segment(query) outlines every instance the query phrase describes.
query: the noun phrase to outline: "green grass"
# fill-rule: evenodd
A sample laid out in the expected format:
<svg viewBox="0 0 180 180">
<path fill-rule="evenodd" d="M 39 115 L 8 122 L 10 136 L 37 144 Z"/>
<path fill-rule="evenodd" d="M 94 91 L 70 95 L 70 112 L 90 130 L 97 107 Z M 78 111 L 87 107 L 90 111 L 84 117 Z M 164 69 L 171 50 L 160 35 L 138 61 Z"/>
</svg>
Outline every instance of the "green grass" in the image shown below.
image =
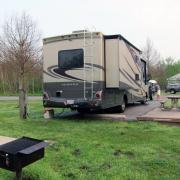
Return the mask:
<svg viewBox="0 0 180 180">
<path fill-rule="evenodd" d="M 171 100 L 167 100 L 164 105 L 165 108 L 171 108 L 172 104 L 171 105 Z M 179 109 L 180 107 L 180 101 L 178 101 L 177 106 Z"/>
<path fill-rule="evenodd" d="M 88 119 L 81 120 L 75 119 L 66 119 L 44 120 L 42 116 L 43 109 L 41 101 L 30 101 L 30 118 L 26 121 L 19 120 L 18 113 L 17 102 L 13 101 L 0 101 L 0 135 L 15 137 L 27 136 L 40 139 L 48 140 L 53 143 L 46 150 L 46 157 L 42 160 L 26 167 L 23 171 L 23 175 L 29 180 L 56 180 L 65 179 L 69 180 L 73 179 L 84 180 L 107 180 L 111 179 L 116 180 L 176 180 L 180 179 L 180 128 L 177 126 L 171 126 L 150 122 L 118 122 L 98 120 Z M 1 169 L 0 170 L 0 179 L 5 180 L 10 180 L 14 177 L 14 173 Z"/>
<path fill-rule="evenodd" d="M 19 96 L 19 94 L 17 93 L 4 93 L 0 92 L 0 96 Z M 42 96 L 43 93 L 39 92 L 35 93 L 28 93 L 28 96 Z"/>
<path fill-rule="evenodd" d="M 176 94 L 171 94 L 170 92 L 166 92 L 163 90 L 161 90 L 161 95 L 164 96 L 176 95 L 174 96 L 178 95 L 179 97 L 180 93 L 180 92 L 176 92 Z"/>
</svg>

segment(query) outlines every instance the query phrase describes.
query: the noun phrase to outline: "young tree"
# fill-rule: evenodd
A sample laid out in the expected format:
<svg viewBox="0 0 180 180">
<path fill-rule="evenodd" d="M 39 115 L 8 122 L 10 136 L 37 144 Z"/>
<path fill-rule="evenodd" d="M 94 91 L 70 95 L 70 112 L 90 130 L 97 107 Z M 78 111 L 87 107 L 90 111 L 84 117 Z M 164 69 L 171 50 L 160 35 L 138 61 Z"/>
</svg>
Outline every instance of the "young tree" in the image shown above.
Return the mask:
<svg viewBox="0 0 180 180">
<path fill-rule="evenodd" d="M 20 119 L 26 119 L 27 117 L 27 85 L 26 78 L 29 72 L 31 72 L 34 67 L 41 59 L 40 35 L 40 34 L 37 30 L 36 24 L 35 23 L 31 18 L 30 16 L 24 13 L 20 16 L 16 16 L 5 22 L 2 28 L 3 32 L 1 38 L 0 37 L 1 53 L 0 53 L 4 61 L 8 62 L 12 72 L 16 72 L 18 76 L 19 92 Z"/>
<path fill-rule="evenodd" d="M 149 75 L 152 74 L 153 69 L 153 65 L 154 66 L 159 62 L 161 58 L 159 53 L 158 52 L 153 46 L 153 45 L 152 41 L 148 38 L 146 41 L 146 43 L 144 47 L 143 49 L 142 47 L 143 53 L 142 55 L 143 57 L 146 61 L 147 62 L 147 66 L 149 73 Z"/>
</svg>

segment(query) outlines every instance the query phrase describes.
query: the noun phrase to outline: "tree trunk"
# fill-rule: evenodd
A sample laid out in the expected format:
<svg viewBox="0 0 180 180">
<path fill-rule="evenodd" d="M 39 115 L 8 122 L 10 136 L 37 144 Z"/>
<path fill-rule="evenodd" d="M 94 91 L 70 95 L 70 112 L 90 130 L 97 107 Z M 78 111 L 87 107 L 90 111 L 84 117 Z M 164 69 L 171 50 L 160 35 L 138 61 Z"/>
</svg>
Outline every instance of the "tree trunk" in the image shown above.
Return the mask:
<svg viewBox="0 0 180 180">
<path fill-rule="evenodd" d="M 27 111 L 27 97 L 26 90 L 25 86 L 24 75 L 20 75 L 19 80 L 19 111 L 20 119 L 27 119 L 27 114 L 28 116 Z"/>
<path fill-rule="evenodd" d="M 2 93 L 5 94 L 4 81 L 4 77 L 3 72 L 1 72 L 2 84 Z"/>
</svg>

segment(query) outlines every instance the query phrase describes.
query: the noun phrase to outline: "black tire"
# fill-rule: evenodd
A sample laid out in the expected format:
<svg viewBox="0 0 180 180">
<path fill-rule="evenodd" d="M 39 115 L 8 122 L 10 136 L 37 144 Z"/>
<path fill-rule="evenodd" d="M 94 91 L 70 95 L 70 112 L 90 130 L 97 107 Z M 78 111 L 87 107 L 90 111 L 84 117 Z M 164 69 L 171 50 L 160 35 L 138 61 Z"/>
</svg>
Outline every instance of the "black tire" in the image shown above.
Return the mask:
<svg viewBox="0 0 180 180">
<path fill-rule="evenodd" d="M 78 112 L 82 114 L 89 113 L 90 111 L 91 110 L 87 108 L 83 108 L 81 109 L 77 109 Z"/>
<path fill-rule="evenodd" d="M 141 101 L 140 100 L 141 104 L 145 105 L 143 104 L 147 104 L 147 99 L 145 99 Z"/>
<path fill-rule="evenodd" d="M 173 89 L 171 89 L 170 92 L 172 94 L 176 94 L 176 91 Z"/>
<path fill-rule="evenodd" d="M 123 102 L 122 103 L 119 107 L 119 112 L 122 113 L 124 112 L 126 108 L 126 104 L 127 104 L 125 100 L 125 98 L 123 98 Z"/>
</svg>

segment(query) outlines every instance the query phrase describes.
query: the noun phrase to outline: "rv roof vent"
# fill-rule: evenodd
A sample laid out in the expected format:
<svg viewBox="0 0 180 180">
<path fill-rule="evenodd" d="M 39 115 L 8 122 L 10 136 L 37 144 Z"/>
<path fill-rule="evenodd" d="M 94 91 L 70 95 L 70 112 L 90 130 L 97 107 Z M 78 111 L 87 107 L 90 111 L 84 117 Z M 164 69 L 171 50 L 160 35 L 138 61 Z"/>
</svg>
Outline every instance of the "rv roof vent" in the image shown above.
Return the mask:
<svg viewBox="0 0 180 180">
<path fill-rule="evenodd" d="M 90 31 L 87 30 L 78 30 L 76 31 L 72 31 L 73 34 L 83 33 L 86 32 L 86 33 Z"/>
</svg>

